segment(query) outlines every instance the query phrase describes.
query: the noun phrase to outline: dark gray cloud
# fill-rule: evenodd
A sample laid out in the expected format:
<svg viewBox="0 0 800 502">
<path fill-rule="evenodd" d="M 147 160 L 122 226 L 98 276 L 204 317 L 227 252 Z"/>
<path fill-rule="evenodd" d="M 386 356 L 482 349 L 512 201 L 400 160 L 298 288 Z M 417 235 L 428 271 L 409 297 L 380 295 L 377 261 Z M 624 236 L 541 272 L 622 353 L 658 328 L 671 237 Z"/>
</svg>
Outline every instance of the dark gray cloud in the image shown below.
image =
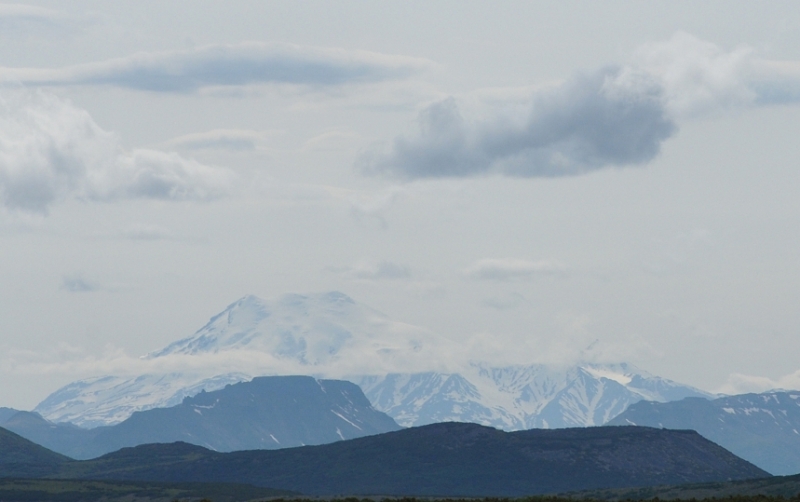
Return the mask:
<svg viewBox="0 0 800 502">
<path fill-rule="evenodd" d="M 540 92 L 533 97 L 528 118 L 522 123 L 497 118 L 468 122 L 463 118 L 456 100 L 452 98 L 433 104 L 421 112 L 419 119 L 420 133 L 414 137 L 397 137 L 388 152 L 371 152 L 362 156 L 358 162 L 364 170 L 408 179 L 444 177 L 462 177 L 493 173 L 522 177 L 547 177 L 579 174 L 607 167 L 644 164 L 658 154 L 662 142 L 674 134 L 677 128 L 665 109 L 662 88 L 656 79 L 621 68 L 611 67 L 589 74 L 579 75 L 555 88 Z"/>
<path fill-rule="evenodd" d="M 0 78 L 32 85 L 107 85 L 158 92 L 190 93 L 204 87 L 227 86 L 239 86 L 268 83 L 331 86 L 357 82 L 370 82 L 406 78 L 431 66 L 431 62 L 421 59 L 360 51 L 300 46 L 280 43 L 251 42 L 232 45 L 211 45 L 189 50 L 148 53 L 144 52 L 121 58 L 55 69 L 5 68 L 0 71 Z"/>
</svg>

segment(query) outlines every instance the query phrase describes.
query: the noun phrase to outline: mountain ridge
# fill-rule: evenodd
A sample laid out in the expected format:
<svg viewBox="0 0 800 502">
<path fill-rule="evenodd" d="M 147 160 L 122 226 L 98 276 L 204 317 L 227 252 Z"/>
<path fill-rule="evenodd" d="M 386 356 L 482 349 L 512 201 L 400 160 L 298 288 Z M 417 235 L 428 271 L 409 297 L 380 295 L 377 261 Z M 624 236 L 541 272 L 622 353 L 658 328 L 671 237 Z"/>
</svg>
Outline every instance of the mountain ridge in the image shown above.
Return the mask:
<svg viewBox="0 0 800 502">
<path fill-rule="evenodd" d="M 351 377 L 359 385 L 376 408 L 387 413 L 404 426 L 415 426 L 449 420 L 466 421 L 508 430 L 521 430 L 533 428 L 557 428 L 602 425 L 620 413 L 629 405 L 642 399 L 665 400 L 670 397 L 710 397 L 709 393 L 648 374 L 629 364 L 604 365 L 586 363 L 571 367 L 554 369 L 545 365 L 494 367 L 482 364 L 474 364 L 463 373 L 452 374 L 428 373 Z"/>
</svg>

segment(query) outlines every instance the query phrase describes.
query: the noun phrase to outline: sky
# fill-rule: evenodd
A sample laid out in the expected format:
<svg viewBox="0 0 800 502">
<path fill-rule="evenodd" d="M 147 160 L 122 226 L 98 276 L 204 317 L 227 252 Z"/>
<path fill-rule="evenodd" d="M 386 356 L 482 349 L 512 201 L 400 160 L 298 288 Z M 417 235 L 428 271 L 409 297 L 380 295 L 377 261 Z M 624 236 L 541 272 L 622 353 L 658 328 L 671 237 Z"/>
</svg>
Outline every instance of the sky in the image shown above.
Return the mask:
<svg viewBox="0 0 800 502">
<path fill-rule="evenodd" d="M 69 381 L 107 372 L 108 360 L 135 359 L 191 334 L 237 298 L 337 290 L 402 322 L 425 327 L 498 363 L 628 362 L 659 375 L 711 391 L 729 393 L 800 387 L 800 259 L 800 141 L 800 6 L 797 2 L 677 1 L 542 2 L 408 1 L 116 1 L 63 0 L 0 4 L 0 380 L 0 405 L 28 409 Z"/>
</svg>

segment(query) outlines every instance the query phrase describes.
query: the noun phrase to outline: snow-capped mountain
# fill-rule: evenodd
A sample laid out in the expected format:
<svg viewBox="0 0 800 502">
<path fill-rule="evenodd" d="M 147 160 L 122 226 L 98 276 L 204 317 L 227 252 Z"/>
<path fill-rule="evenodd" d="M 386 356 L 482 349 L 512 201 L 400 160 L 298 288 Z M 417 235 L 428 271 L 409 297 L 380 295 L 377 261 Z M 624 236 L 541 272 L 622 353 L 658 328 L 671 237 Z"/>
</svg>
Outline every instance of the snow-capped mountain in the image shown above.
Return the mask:
<svg viewBox="0 0 800 502">
<path fill-rule="evenodd" d="M 52 394 L 34 410 L 53 422 L 69 422 L 88 427 L 119 423 L 136 411 L 175 405 L 203 390 L 215 390 L 235 382 L 249 380 L 250 376 L 299 374 L 348 379 L 360 385 L 377 410 L 387 413 L 402 425 L 418 425 L 447 420 L 474 422 L 510 430 L 538 427 L 558 427 L 601 424 L 623 411 L 629 404 L 643 399 L 665 401 L 708 394 L 646 373 L 630 365 L 582 364 L 562 369 L 540 365 L 500 367 L 483 362 L 467 361 L 463 345 L 428 330 L 396 321 L 337 292 L 306 295 L 288 295 L 269 301 L 246 295 L 214 317 L 196 333 L 145 356 L 147 360 L 179 364 L 202 359 L 203 365 L 189 365 L 193 370 L 128 378 L 107 376 L 72 383 Z M 221 372 L 217 362 L 228 370 L 233 360 L 239 373 Z M 209 373 L 198 373 L 197 367 L 205 367 Z"/>
<path fill-rule="evenodd" d="M 414 367 L 423 362 L 434 363 L 446 351 L 455 352 L 459 349 L 458 345 L 446 338 L 423 328 L 391 320 L 384 314 L 356 302 L 345 294 L 338 292 L 306 295 L 289 294 L 272 301 L 266 301 L 251 295 L 245 297 L 230 305 L 192 336 L 177 341 L 158 351 L 148 354 L 147 358 L 199 355 L 243 351 L 265 355 L 265 361 L 298 369 L 319 368 L 324 371 L 352 366 L 361 369 Z"/>
<path fill-rule="evenodd" d="M 625 410 L 630 404 L 643 400 L 664 401 L 686 397 L 711 397 L 703 391 L 651 375 L 628 364 L 605 365 L 585 364 L 564 368 L 547 367 L 543 365 L 495 367 L 472 363 L 459 374 L 424 373 L 358 377 L 351 379 L 360 385 L 375 407 L 391 416 L 401 425 L 414 426 L 446 421 L 472 422 L 507 430 L 601 425 Z"/>
<path fill-rule="evenodd" d="M 162 374 L 147 374 L 134 377 L 104 376 L 76 381 L 58 390 L 39 404 L 34 411 L 54 422 L 70 422 L 86 427 L 116 424 L 126 419 L 134 412 L 175 405 L 203 390 L 210 391 L 257 376 L 302 374 L 336 378 L 344 374 L 379 373 L 417 367 L 440 370 L 452 370 L 443 361 L 442 354 L 458 354 L 460 347 L 444 337 L 423 328 L 395 321 L 339 292 L 329 292 L 305 295 L 289 294 L 270 301 L 248 295 L 231 304 L 194 334 L 147 355 L 143 359 L 162 361 L 161 367 L 189 368 Z M 191 359 L 202 360 L 203 364 L 191 364 Z"/>
<path fill-rule="evenodd" d="M 641 425 L 674 429 L 692 429 L 734 453 L 775 475 L 787 475 L 800 473 L 800 391 L 771 391 L 759 394 L 747 394 L 721 397 L 713 400 L 697 399 L 687 399 L 666 403 L 641 402 L 633 405 L 622 414 L 610 421 L 608 425 Z"/>
</svg>

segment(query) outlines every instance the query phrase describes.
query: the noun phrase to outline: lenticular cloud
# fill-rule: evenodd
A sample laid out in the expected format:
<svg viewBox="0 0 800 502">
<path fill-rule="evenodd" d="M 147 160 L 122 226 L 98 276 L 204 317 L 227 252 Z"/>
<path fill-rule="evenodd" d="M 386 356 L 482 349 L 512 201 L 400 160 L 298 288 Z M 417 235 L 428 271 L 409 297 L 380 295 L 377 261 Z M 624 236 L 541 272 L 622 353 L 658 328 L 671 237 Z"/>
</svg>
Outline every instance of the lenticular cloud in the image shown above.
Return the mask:
<svg viewBox="0 0 800 502">
<path fill-rule="evenodd" d="M 191 93 L 206 87 L 223 86 L 242 86 L 254 84 L 279 84 L 325 86 L 336 86 L 351 83 L 376 82 L 409 78 L 433 66 L 431 62 L 423 59 L 368 52 L 278 43 L 247 42 L 228 45 L 210 45 L 182 51 L 142 52 L 130 56 L 55 69 L 31 68 L 0 68 L 0 81 L 17 82 L 27 85 L 106 85 L 157 92 Z"/>
<path fill-rule="evenodd" d="M 117 135 L 100 128 L 86 111 L 55 95 L 42 91 L 14 90 L 0 94 L 0 204 L 8 210 L 44 214 L 56 202 L 71 198 L 89 201 L 109 201 L 125 199 L 208 200 L 224 196 L 232 186 L 232 174 L 225 170 L 210 167 L 172 153 L 144 149 L 124 150 Z"/>
</svg>

